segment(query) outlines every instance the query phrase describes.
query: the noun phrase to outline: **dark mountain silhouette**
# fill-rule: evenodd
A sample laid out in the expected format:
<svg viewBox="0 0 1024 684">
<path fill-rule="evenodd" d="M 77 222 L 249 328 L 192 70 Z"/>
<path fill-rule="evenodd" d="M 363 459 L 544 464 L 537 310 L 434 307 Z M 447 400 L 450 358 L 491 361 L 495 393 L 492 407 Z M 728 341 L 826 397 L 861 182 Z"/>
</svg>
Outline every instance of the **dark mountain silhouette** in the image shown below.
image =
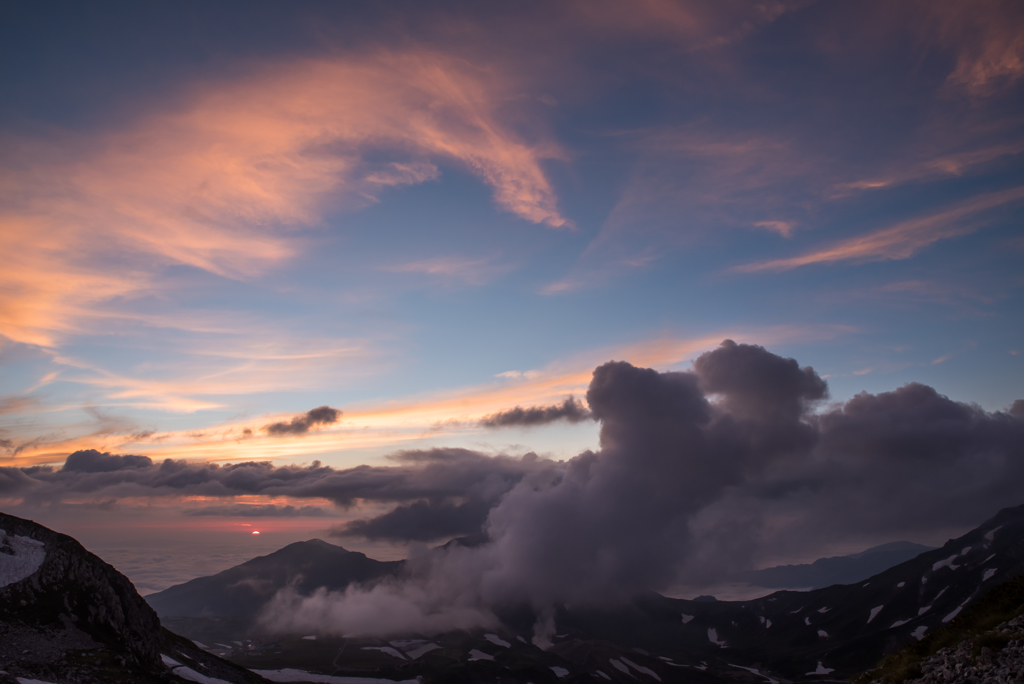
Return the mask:
<svg viewBox="0 0 1024 684">
<path fill-rule="evenodd" d="M 242 623 L 196 617 L 175 621 L 176 628 L 194 638 L 226 642 L 248 636 L 257 647 L 233 650 L 231 660 L 260 671 L 296 668 L 327 674 L 341 672 L 403 680 L 421 676 L 427 681 L 570 681 L 663 682 L 764 681 L 768 678 L 802 681 L 848 678 L 872 668 L 882 657 L 944 626 L 999 583 L 1024 574 L 1024 506 L 1006 509 L 970 533 L 855 584 L 835 585 L 810 591 L 778 591 L 758 599 L 740 602 L 672 599 L 651 592 L 624 606 L 560 608 L 556 614 L 557 633 L 552 647 L 544 651 L 529 643 L 537 616 L 527 608 L 501 611 L 502 629 L 428 636 L 412 634 L 385 640 L 258 634 L 252 622 Z M 356 577 L 323 569 L 317 576 L 332 575 L 333 587 L 344 586 Z M 289 574 L 278 567 L 294 550 L 270 563 L 279 574 L 276 583 L 285 586 Z M 857 554 L 862 557 L 889 551 L 914 551 L 903 546 Z M 387 568 L 370 563 L 364 566 L 384 572 L 397 570 L 397 563 Z M 349 553 L 334 546 L 336 558 L 350 559 Z M 312 591 L 318 582 L 305 580 L 303 591 Z M 432 650 L 413 657 L 426 643 Z M 218 629 L 236 631 L 218 638 Z M 312 577 L 312 566 L 305 567 L 306 576 Z M 496 645 L 495 636 L 508 645 Z"/>
<path fill-rule="evenodd" d="M 82 547 L 76 540 L 28 520 L 0 513 L 0 682 L 39 680 L 56 684 L 158 683 L 181 682 L 183 676 L 207 677 L 232 684 L 253 684 L 267 681 L 245 669 L 204 652 L 189 641 L 163 629 L 157 616 L 124 575 Z"/>
<path fill-rule="evenodd" d="M 198 578 L 147 596 L 146 600 L 161 617 L 197 617 L 220 618 L 256 616 L 267 601 L 279 590 L 291 586 L 304 595 L 322 586 L 332 590 L 342 590 L 353 582 L 366 582 L 397 572 L 403 565 L 402 561 L 382 562 L 318 539 L 291 544 L 273 553 L 256 558 L 212 576 Z"/>
<path fill-rule="evenodd" d="M 748 573 L 743 579 L 758 587 L 816 589 L 838 584 L 851 584 L 862 581 L 935 548 L 906 541 L 897 541 L 873 547 L 859 553 L 819 559 L 810 564 L 776 566 Z"/>
</svg>

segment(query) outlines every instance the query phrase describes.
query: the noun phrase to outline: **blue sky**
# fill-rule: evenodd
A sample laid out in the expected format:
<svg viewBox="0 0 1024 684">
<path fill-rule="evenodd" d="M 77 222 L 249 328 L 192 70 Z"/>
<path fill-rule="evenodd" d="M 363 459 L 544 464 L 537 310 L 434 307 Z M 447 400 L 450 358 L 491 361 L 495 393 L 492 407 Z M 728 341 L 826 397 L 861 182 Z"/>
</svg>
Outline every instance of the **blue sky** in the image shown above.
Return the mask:
<svg viewBox="0 0 1024 684">
<path fill-rule="evenodd" d="M 394 450 L 449 445 L 565 459 L 598 443 L 593 423 L 485 430 L 475 420 L 515 406 L 541 406 L 584 395 L 592 368 L 611 359 L 676 371 L 726 338 L 758 345 L 812 367 L 828 382 L 834 403 L 919 381 L 954 399 L 999 412 L 1024 396 L 1024 139 L 1022 10 L 1012 2 L 782 2 L 773 4 L 648 0 L 626 6 L 611 2 L 530 3 L 485 8 L 475 3 L 343 3 L 7 4 L 0 27 L 0 243 L 6 256 L 0 283 L 0 467 L 58 466 L 76 449 L 189 460 L 378 463 Z M 260 429 L 324 404 L 342 410 L 341 420 L 300 435 L 273 437 Z"/>
</svg>

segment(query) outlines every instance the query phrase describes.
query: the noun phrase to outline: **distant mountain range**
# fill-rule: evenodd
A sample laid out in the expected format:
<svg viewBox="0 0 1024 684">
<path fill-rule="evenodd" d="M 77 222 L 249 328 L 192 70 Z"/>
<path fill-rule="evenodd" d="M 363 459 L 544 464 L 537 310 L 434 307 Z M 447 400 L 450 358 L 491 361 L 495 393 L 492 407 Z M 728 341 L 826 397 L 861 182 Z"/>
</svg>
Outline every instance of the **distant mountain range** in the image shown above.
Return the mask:
<svg viewBox="0 0 1024 684">
<path fill-rule="evenodd" d="M 166 626 L 188 637 L 183 639 L 164 628 L 127 579 L 72 540 L 26 520 L 0 515 L 0 684 L 37 680 L 57 684 L 91 684 L 101 682 L 248 684 L 267 681 L 330 684 L 367 684 L 493 681 L 505 683 L 660 682 L 798 682 L 848 679 L 874 666 L 883 655 L 922 638 L 949 623 L 997 584 L 1024 574 L 1024 508 L 1007 508 L 972 532 L 861 581 L 808 591 L 778 591 L 757 600 L 739 602 L 672 599 L 651 592 L 626 605 L 557 609 L 555 643 L 545 651 L 529 643 L 535 616 L 526 606 L 501 613 L 502 628 L 431 635 L 409 634 L 385 639 L 266 634 L 257 629 L 254 615 L 277 587 L 292 586 L 305 593 L 323 585 L 336 589 L 401 571 L 402 563 L 382 563 L 319 540 L 294 544 L 211 577 L 200 578 L 149 597 Z M 900 545 L 857 554 L 852 559 L 915 549 Z"/>
<path fill-rule="evenodd" d="M 317 540 L 299 543 L 214 576 L 187 583 L 148 597 L 170 626 L 232 660 L 270 676 L 291 667 L 326 674 L 344 672 L 376 677 L 446 679 L 464 670 L 471 679 L 503 677 L 505 681 L 593 681 L 593 677 L 633 684 L 638 676 L 665 681 L 762 681 L 771 678 L 799 681 L 853 676 L 872 667 L 882 656 L 946 624 L 990 588 L 1024 572 L 1024 506 L 1002 511 L 977 529 L 936 549 L 899 541 L 848 556 L 823 559 L 807 565 L 772 568 L 754 573 L 757 582 L 805 585 L 828 584 L 812 591 L 778 591 L 759 599 L 741 602 L 673 599 L 651 593 L 627 605 L 599 609 L 560 609 L 555 617 L 560 636 L 546 652 L 529 644 L 535 617 L 528 609 L 501 614 L 505 627 L 490 634 L 461 632 L 434 636 L 410 635 L 394 641 L 262 634 L 247 617 L 303 570 L 302 592 L 319 585 L 340 589 L 362 577 L 377 577 L 401 571 L 401 563 L 384 564 Z M 239 584 L 263 588 L 248 595 L 255 605 L 235 604 Z M 320 562 L 331 563 L 332 571 L 316 566 Z M 884 570 L 869 577 L 864 576 L 878 566 Z M 837 584 L 834 580 L 852 578 L 853 583 Z"/>
<path fill-rule="evenodd" d="M 897 541 L 873 547 L 859 553 L 836 557 L 822 558 L 808 564 L 777 566 L 747 573 L 743 578 L 752 585 L 766 588 L 815 589 L 838 584 L 852 584 L 862 581 L 935 548 L 906 541 Z"/>
</svg>

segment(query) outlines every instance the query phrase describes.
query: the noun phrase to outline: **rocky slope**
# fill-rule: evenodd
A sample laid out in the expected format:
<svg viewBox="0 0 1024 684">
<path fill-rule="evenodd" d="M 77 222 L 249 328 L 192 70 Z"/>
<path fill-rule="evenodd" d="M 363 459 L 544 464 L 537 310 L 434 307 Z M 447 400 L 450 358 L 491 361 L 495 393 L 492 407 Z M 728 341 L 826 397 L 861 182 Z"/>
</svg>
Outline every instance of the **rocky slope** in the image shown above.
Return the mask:
<svg viewBox="0 0 1024 684">
<path fill-rule="evenodd" d="M 0 683 L 35 680 L 57 684 L 84 684 L 116 682 L 177 682 L 194 674 L 212 684 L 239 684 L 265 681 L 246 670 L 201 651 L 195 645 L 162 629 L 157 615 L 139 595 L 128 579 L 80 545 L 76 540 L 27 520 L 0 513 Z"/>
<path fill-rule="evenodd" d="M 1024 617 L 1018 617 L 975 639 L 964 641 L 954 648 L 944 649 L 922 662 L 920 678 L 904 680 L 907 684 L 943 684 L 957 682 L 977 682 L 981 684 L 1006 684 L 1024 682 Z M 993 641 L 997 648 L 981 645 L 984 641 Z M 999 648 L 1000 636 L 1006 637 L 1005 646 Z"/>
</svg>

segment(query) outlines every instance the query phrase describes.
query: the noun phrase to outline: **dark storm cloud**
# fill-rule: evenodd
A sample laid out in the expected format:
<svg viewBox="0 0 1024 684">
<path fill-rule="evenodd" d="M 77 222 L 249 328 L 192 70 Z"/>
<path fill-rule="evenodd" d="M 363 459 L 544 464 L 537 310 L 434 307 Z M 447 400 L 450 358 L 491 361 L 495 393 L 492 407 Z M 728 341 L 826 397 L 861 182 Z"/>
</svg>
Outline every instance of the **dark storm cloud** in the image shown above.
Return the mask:
<svg viewBox="0 0 1024 684">
<path fill-rule="evenodd" d="M 229 497 L 256 495 L 327 499 L 343 509 L 362 501 L 398 504 L 398 511 L 360 522 L 348 532 L 383 538 L 402 538 L 401 529 L 408 529 L 410 539 L 429 540 L 457 534 L 478 532 L 487 512 L 506 493 L 527 476 L 540 484 L 556 477 L 560 464 L 528 454 L 520 458 L 487 455 L 466 449 L 451 448 L 399 452 L 391 456 L 392 466 L 363 466 L 342 470 L 321 465 L 317 460 L 307 466 L 278 466 L 265 462 L 248 462 L 226 465 L 168 460 L 155 464 L 148 457 L 132 455 L 117 456 L 92 450 L 71 453 L 63 467 L 0 468 L 0 494 L 25 497 L 26 504 L 53 504 L 73 496 L 90 495 L 98 498 L 144 496 L 184 496 Z M 307 515 L 312 507 L 286 507 L 239 505 L 196 509 L 192 515 Z M 414 529 L 400 522 L 409 514 L 400 507 L 420 503 L 414 510 L 429 509 L 435 513 L 418 521 Z"/>
<path fill-rule="evenodd" d="M 252 504 L 231 504 L 233 505 L 210 506 L 198 508 L 185 509 L 184 514 L 190 516 L 216 516 L 249 518 L 282 517 L 324 517 L 331 516 L 332 512 L 323 508 L 309 505 L 296 507 L 291 505 L 279 506 L 270 504 L 266 505 Z"/>
<path fill-rule="evenodd" d="M 446 537 L 468 536 L 480 532 L 496 500 L 473 499 L 460 503 L 449 501 L 434 502 L 426 501 L 417 501 L 411 504 L 399 506 L 387 513 L 369 520 L 357 520 L 332 529 L 331 536 L 357 536 L 372 540 L 417 541 L 430 541 Z"/>
<path fill-rule="evenodd" d="M 811 403 L 828 397 L 827 384 L 809 367 L 800 368 L 795 359 L 786 359 L 772 354 L 760 346 L 738 344 L 731 340 L 725 340 L 716 351 L 701 355 L 693 365 L 705 393 L 723 396 L 725 409 L 738 418 L 749 418 L 764 421 L 770 420 L 791 422 L 799 418 Z"/>
<path fill-rule="evenodd" d="M 757 346 L 728 342 L 696 359 L 693 371 L 663 373 L 617 361 L 596 368 L 585 401 L 600 426 L 600 448 L 559 463 L 528 454 L 520 459 L 452 448 L 397 452 L 389 465 L 338 470 L 321 465 L 275 466 L 270 463 L 210 464 L 80 452 L 62 468 L 0 469 L 0 491 L 42 504 L 90 494 L 97 499 L 171 495 L 232 496 L 261 495 L 327 499 L 343 507 L 366 501 L 395 505 L 389 513 L 343 525 L 336 533 L 392 540 L 430 540 L 483 531 L 488 541 L 472 548 L 455 545 L 413 560 L 406 580 L 346 594 L 301 597 L 285 593 L 274 606 L 282 629 L 348 632 L 359 627 L 340 615 L 393 615 L 374 623 L 380 633 L 413 627 L 422 631 L 493 623 L 496 606 L 527 603 L 539 614 L 538 643 L 547 643 L 553 605 L 619 599 L 684 580 L 722 579 L 780 553 L 809 553 L 833 539 L 907 538 L 975 525 L 1003 507 L 1024 503 L 1024 425 L 1018 401 L 1008 412 L 990 412 L 949 398 L 915 382 L 889 392 L 857 395 L 845 403 L 820 409 L 828 387 L 815 371 Z"/>
<path fill-rule="evenodd" d="M 148 468 L 153 465 L 152 460 L 146 456 L 128 455 L 113 455 L 109 453 L 91 449 L 74 452 L 68 456 L 61 471 L 69 472 L 92 473 L 104 473 L 130 469 Z"/>
<path fill-rule="evenodd" d="M 404 581 L 341 594 L 320 593 L 309 598 L 283 592 L 271 607 L 282 628 L 343 633 L 361 627 L 346 617 L 374 610 L 398 617 L 373 623 L 380 634 L 412 627 L 427 631 L 467 624 L 490 625 L 496 606 L 527 603 L 537 612 L 536 643 L 546 645 L 554 628 L 552 608 L 564 601 L 575 605 L 626 598 L 646 589 L 662 589 L 679 579 L 722 579 L 781 549 L 808 551 L 836 536 L 884 532 L 897 537 L 959 525 L 975 525 L 1002 507 L 1024 502 L 1024 422 L 1009 413 L 993 412 L 952 400 L 923 385 L 911 384 L 888 393 L 858 395 L 846 403 L 815 414 L 812 407 L 828 395 L 826 384 L 813 370 L 754 346 L 728 342 L 696 359 L 693 372 L 661 373 L 619 361 L 596 368 L 586 399 L 600 426 L 600 451 L 582 453 L 564 464 L 553 479 L 525 479 L 501 497 L 487 515 L 485 530 L 489 541 L 473 548 L 453 546 L 412 561 Z M 415 536 L 414 512 L 437 513 L 425 504 L 408 506 L 367 526 Z"/>
<path fill-rule="evenodd" d="M 576 398 L 569 396 L 563 403 L 550 406 L 522 408 L 518 406 L 512 409 L 488 415 L 479 420 L 481 426 L 490 428 L 518 426 L 522 427 L 542 425 L 562 420 L 572 423 L 578 423 L 592 418 L 591 413 Z"/>
<path fill-rule="evenodd" d="M 311 427 L 318 425 L 327 425 L 336 423 L 343 412 L 325 405 L 311 410 L 302 415 L 292 418 L 290 422 L 279 422 L 266 425 L 262 429 L 271 435 L 304 434 L 309 431 Z"/>
</svg>

